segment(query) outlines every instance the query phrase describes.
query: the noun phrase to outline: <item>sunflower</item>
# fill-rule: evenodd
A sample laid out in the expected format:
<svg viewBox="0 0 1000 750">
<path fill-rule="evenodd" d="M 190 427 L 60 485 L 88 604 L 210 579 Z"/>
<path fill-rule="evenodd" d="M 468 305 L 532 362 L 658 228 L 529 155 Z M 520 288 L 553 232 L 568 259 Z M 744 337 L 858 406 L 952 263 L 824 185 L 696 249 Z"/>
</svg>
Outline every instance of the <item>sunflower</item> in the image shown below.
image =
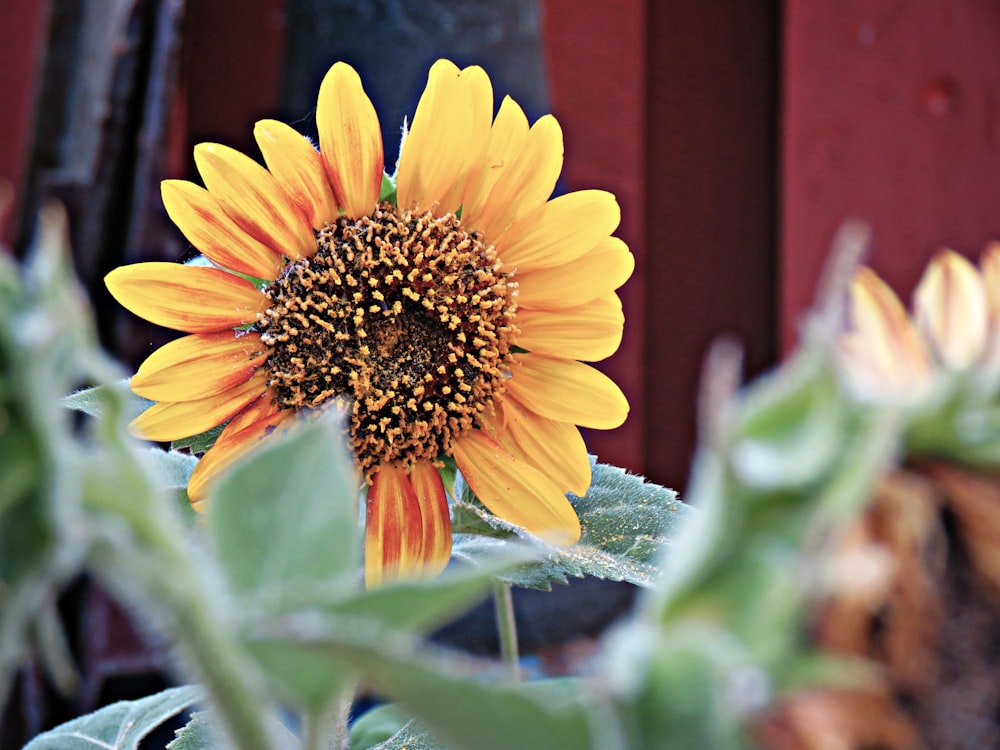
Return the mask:
<svg viewBox="0 0 1000 750">
<path fill-rule="evenodd" d="M 581 525 L 565 493 L 584 494 L 591 480 L 590 463 L 578 426 L 613 429 L 626 419 L 628 402 L 613 381 L 583 362 L 607 358 L 620 344 L 624 319 L 616 289 L 630 276 L 635 262 L 625 243 L 613 236 L 621 213 L 612 193 L 584 190 L 549 200 L 562 167 L 562 130 L 551 115 L 529 124 L 520 106 L 506 96 L 494 117 L 493 87 L 484 70 L 440 60 L 434 64 L 401 148 L 395 176 L 385 176 L 380 122 L 356 72 L 343 62 L 333 65 L 321 84 L 316 112 L 320 148 L 288 125 L 268 119 L 257 123 L 254 132 L 266 166 L 222 144 L 200 143 L 193 153 L 205 187 L 175 179 L 161 184 L 165 211 L 211 266 L 144 263 L 114 269 L 105 281 L 122 306 L 150 321 L 188 334 L 154 351 L 130 380 L 134 392 L 156 402 L 130 425 L 135 434 L 157 442 L 182 439 L 225 425 L 188 480 L 192 505 L 200 509 L 213 479 L 263 439 L 286 428 L 294 419 L 335 405 L 345 409 L 349 443 L 366 483 L 366 579 L 370 585 L 387 578 L 437 575 L 450 558 L 451 528 L 447 498 L 439 470 L 450 456 L 479 500 L 496 515 L 557 545 L 573 544 Z"/>
</svg>

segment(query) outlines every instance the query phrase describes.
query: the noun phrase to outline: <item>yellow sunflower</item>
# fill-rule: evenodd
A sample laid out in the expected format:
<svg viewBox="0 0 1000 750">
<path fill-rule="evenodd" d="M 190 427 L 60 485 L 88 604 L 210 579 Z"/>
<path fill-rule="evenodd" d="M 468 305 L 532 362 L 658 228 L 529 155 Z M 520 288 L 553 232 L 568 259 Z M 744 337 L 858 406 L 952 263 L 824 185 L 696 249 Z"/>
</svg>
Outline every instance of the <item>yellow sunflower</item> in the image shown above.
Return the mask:
<svg viewBox="0 0 1000 750">
<path fill-rule="evenodd" d="M 164 181 L 161 194 L 169 216 L 213 267 L 148 262 L 115 269 L 105 281 L 119 303 L 147 320 L 188 334 L 154 351 L 130 381 L 135 393 L 157 402 L 131 424 L 135 434 L 154 441 L 177 440 L 226 425 L 191 475 L 188 490 L 194 507 L 202 506 L 211 481 L 261 440 L 298 415 L 336 404 L 346 408 L 350 445 L 366 480 L 366 577 L 369 584 L 401 576 L 437 575 L 450 558 L 451 530 L 447 499 L 438 468 L 451 456 L 476 496 L 497 515 L 559 545 L 579 539 L 579 520 L 564 493 L 584 494 L 591 480 L 588 455 L 577 426 L 611 429 L 626 419 L 628 402 L 613 381 L 579 360 L 596 361 L 613 354 L 621 340 L 624 314 L 615 291 L 633 272 L 634 258 L 615 232 L 621 215 L 613 194 L 594 189 L 550 199 L 563 163 L 562 134 L 554 117 L 545 115 L 531 126 L 517 103 L 505 97 L 495 117 L 491 82 L 483 70 L 440 60 L 434 64 L 402 147 L 392 191 L 383 190 L 383 144 L 377 115 L 354 69 L 335 63 L 321 84 L 316 112 L 320 149 L 293 128 L 273 120 L 258 121 L 254 131 L 267 167 L 226 146 L 208 143 L 195 147 L 195 160 L 206 187 L 179 180 Z"/>
</svg>

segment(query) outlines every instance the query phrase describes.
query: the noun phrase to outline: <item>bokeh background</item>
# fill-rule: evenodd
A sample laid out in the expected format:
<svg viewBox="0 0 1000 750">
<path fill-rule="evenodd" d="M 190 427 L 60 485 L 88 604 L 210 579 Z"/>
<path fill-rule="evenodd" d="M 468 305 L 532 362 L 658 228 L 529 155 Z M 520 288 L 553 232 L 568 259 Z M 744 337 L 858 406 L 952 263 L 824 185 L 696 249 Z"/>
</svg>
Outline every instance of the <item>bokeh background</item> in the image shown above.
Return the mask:
<svg viewBox="0 0 1000 750">
<path fill-rule="evenodd" d="M 0 178 L 14 185 L 17 201 L 0 225 L 2 240 L 18 254 L 29 245 L 36 208 L 46 197 L 60 198 L 70 210 L 76 269 L 92 295 L 104 344 L 131 369 L 169 336 L 116 308 L 100 282 L 106 271 L 125 262 L 183 259 L 191 248 L 166 218 L 159 200 L 158 181 L 171 177 L 195 178 L 191 150 L 197 141 L 216 140 L 257 155 L 251 134 L 254 120 L 278 116 L 310 134 L 318 85 L 329 64 L 341 58 L 359 69 L 387 136 L 387 162 L 394 158 L 393 132 L 413 110 L 431 62 L 441 56 L 487 68 L 499 100 L 510 93 L 533 118 L 552 111 L 565 129 L 566 163 L 559 189 L 605 188 L 618 194 L 623 216 L 619 233 L 636 254 L 636 273 L 622 291 L 628 325 L 620 353 L 599 365 L 623 386 L 633 407 L 627 424 L 616 431 L 588 434 L 588 444 L 601 458 L 683 491 L 696 438 L 695 398 L 703 355 L 711 341 L 725 334 L 743 343 L 748 377 L 765 370 L 795 343 L 797 325 L 810 303 L 835 230 L 848 216 L 870 221 L 875 236 L 869 261 L 903 295 L 909 294 L 930 254 L 944 244 L 972 257 L 1000 231 L 1000 6 L 991 0 L 751 0 L 0 0 Z M 159 657 L 99 592 L 69 593 L 63 607 L 88 613 L 74 644 L 83 661 L 90 654 L 86 695 L 68 706 L 46 696 L 43 678 L 29 675 L 20 694 L 18 731 L 44 726 L 67 712 L 130 694 L 129 676 L 157 665 Z M 9 716 L 0 744 L 15 737 Z"/>
</svg>

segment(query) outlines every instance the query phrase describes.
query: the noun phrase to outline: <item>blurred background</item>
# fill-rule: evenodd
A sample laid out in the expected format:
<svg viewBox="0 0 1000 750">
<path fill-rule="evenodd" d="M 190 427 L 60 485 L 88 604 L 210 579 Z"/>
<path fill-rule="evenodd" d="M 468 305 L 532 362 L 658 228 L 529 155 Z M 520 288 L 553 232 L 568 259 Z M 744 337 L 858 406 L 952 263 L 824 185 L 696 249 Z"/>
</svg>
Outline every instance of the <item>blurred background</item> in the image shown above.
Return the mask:
<svg viewBox="0 0 1000 750">
<path fill-rule="evenodd" d="M 619 234 L 636 253 L 636 273 L 622 290 L 627 322 L 623 348 L 600 366 L 623 386 L 633 407 L 628 423 L 617 431 L 588 434 L 588 445 L 601 458 L 683 491 L 696 438 L 695 397 L 703 354 L 713 338 L 730 335 L 745 346 L 748 377 L 765 370 L 795 343 L 798 320 L 809 305 L 834 232 L 847 216 L 870 221 L 875 235 L 870 262 L 900 293 L 908 296 L 929 256 L 943 244 L 972 257 L 1000 231 L 1000 6 L 991 0 L 844 0 L 835 4 L 801 0 L 38 0 L 0 0 L 0 178 L 14 185 L 17 201 L 0 226 L 2 240 L 20 254 L 28 246 L 39 201 L 55 196 L 69 208 L 76 266 L 96 305 L 102 341 L 131 369 L 169 336 L 116 308 L 100 282 L 107 270 L 127 262 L 182 259 L 191 249 L 163 213 L 157 184 L 166 177 L 194 178 L 192 145 L 214 139 L 258 156 L 251 133 L 254 120 L 276 116 L 311 134 L 318 83 L 332 61 L 346 60 L 358 69 L 380 115 L 390 164 L 403 117 L 412 114 L 430 64 L 439 56 L 487 68 L 498 101 L 510 93 L 533 118 L 552 111 L 564 128 L 566 160 L 559 191 L 601 187 L 617 193 L 623 216 Z M 124 678 L 156 661 L 112 606 L 88 592 L 88 618 L 76 650 L 91 654 L 87 695 L 73 705 L 86 708 L 129 691 Z M 26 679 L 19 709 L 31 728 L 48 724 L 55 714 L 39 680 Z M 125 676 L 109 692 L 107 675 Z"/>
</svg>

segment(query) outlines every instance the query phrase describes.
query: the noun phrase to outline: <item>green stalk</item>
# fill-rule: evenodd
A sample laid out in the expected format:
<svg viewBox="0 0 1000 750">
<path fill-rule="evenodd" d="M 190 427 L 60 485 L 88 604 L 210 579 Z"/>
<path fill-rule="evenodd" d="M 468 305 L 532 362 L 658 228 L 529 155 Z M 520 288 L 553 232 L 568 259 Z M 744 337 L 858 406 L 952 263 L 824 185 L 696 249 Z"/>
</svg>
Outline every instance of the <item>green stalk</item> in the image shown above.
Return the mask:
<svg viewBox="0 0 1000 750">
<path fill-rule="evenodd" d="M 226 618 L 219 612 L 183 541 L 185 535 L 172 517 L 159 507 L 147 479 L 137 467 L 126 462 L 129 456 L 118 438 L 115 442 L 120 451 L 123 486 L 112 488 L 91 487 L 85 494 L 93 511 L 115 514 L 130 526 L 134 540 L 123 545 L 117 536 L 106 539 L 108 556 L 105 560 L 103 581 L 114 588 L 125 570 L 139 586 L 145 606 L 151 604 L 159 615 L 158 619 L 178 645 L 186 661 L 206 690 L 224 732 L 240 750 L 274 750 L 265 718 L 267 714 L 260 694 L 253 689 L 255 675 L 226 625 Z M 122 594 L 134 598 L 136 589 L 127 585 L 120 589 Z M 100 482 L 99 476 L 88 476 L 88 480 Z M 130 502 L 121 502 L 120 497 L 130 497 Z"/>
<path fill-rule="evenodd" d="M 521 678 L 518 648 L 517 628 L 510 585 L 495 580 L 494 585 L 494 596 L 495 608 L 501 655 L 509 680 L 514 683 L 520 682 Z"/>
</svg>

